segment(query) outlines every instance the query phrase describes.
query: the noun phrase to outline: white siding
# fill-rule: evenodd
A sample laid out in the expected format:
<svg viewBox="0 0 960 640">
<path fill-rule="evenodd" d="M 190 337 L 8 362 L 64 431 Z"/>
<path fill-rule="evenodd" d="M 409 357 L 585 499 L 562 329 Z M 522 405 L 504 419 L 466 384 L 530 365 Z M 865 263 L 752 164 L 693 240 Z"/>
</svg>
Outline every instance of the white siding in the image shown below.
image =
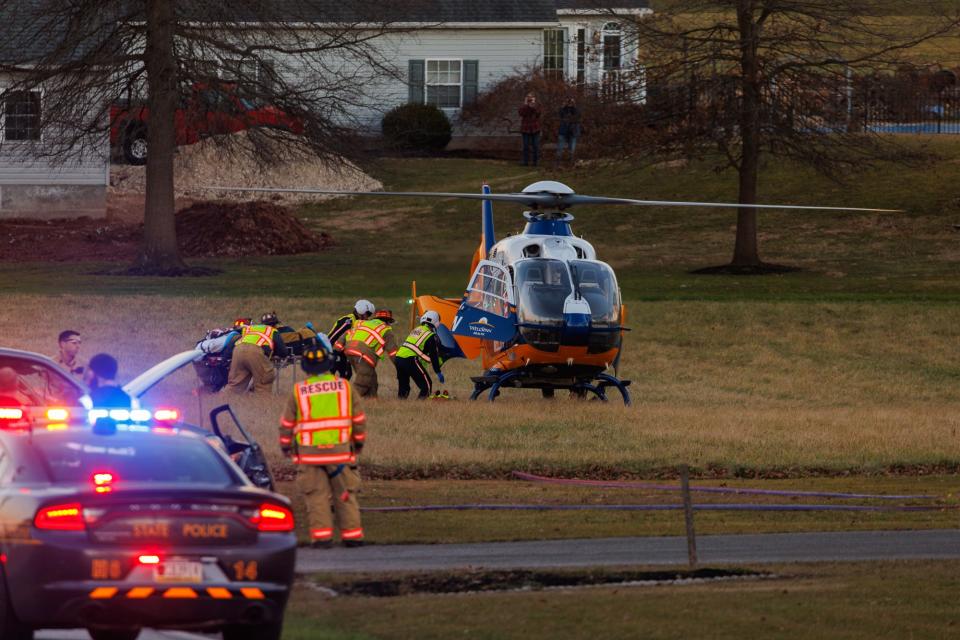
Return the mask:
<svg viewBox="0 0 960 640">
<path fill-rule="evenodd" d="M 0 130 L 0 185 L 74 185 L 107 186 L 109 182 L 109 135 L 106 131 L 90 138 L 82 157 L 71 157 L 59 162 L 54 158 L 36 157 L 43 151 L 57 149 L 57 140 L 69 139 L 62 130 L 58 132 L 49 127 L 42 131 L 42 142 L 3 141 Z M 11 83 L 11 76 L 0 76 L 0 90 Z"/>
<path fill-rule="evenodd" d="M 372 80 L 365 88 L 367 96 L 364 107 L 355 111 L 354 116 L 361 127 L 379 131 L 382 117 L 387 111 L 408 101 L 407 70 L 409 60 L 443 59 L 478 60 L 478 91 L 482 91 L 503 78 L 540 63 L 543 51 L 543 28 L 536 27 L 511 29 L 425 29 L 412 33 L 385 37 L 378 42 L 380 49 L 396 68 L 398 78 Z M 454 118 L 459 110 L 447 108 L 448 115 Z"/>
</svg>

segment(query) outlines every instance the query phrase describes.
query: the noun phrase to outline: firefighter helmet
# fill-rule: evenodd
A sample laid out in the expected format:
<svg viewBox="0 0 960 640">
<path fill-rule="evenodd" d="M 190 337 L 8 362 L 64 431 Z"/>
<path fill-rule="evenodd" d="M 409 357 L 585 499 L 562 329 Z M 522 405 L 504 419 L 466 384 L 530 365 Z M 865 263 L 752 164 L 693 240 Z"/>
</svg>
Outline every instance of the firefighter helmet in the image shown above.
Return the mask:
<svg viewBox="0 0 960 640">
<path fill-rule="evenodd" d="M 390 309 L 380 309 L 374 314 L 374 318 L 382 321 L 388 324 L 391 324 L 395 322 L 395 318 L 394 318 Z"/>
<path fill-rule="evenodd" d="M 360 299 L 355 304 L 354 310 L 356 315 L 361 318 L 368 318 L 375 313 L 376 309 L 373 303 L 365 299 Z"/>
<path fill-rule="evenodd" d="M 435 329 L 440 325 L 440 315 L 435 311 L 431 310 L 424 313 L 420 318 L 420 323 L 427 324 L 431 326 Z"/>
<path fill-rule="evenodd" d="M 333 348 L 327 336 L 319 332 L 311 345 L 305 348 L 301 360 L 301 366 L 305 373 L 315 375 L 328 372 L 332 369 L 335 362 Z"/>
<path fill-rule="evenodd" d="M 271 326 L 275 326 L 279 324 L 279 320 L 277 315 L 275 311 L 271 311 L 273 312 L 264 313 L 261 317 L 260 323 L 266 325 Z"/>
</svg>

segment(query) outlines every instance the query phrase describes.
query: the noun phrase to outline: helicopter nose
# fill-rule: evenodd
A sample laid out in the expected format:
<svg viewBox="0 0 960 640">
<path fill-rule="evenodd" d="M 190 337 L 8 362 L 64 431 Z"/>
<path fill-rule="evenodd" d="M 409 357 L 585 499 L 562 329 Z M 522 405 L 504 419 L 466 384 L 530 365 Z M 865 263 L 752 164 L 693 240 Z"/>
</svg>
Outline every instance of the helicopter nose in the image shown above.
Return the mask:
<svg viewBox="0 0 960 640">
<path fill-rule="evenodd" d="M 564 321 L 561 341 L 563 345 L 574 346 L 583 346 L 588 344 L 591 326 L 591 309 L 587 300 L 570 297 L 564 303 L 563 315 Z"/>
</svg>

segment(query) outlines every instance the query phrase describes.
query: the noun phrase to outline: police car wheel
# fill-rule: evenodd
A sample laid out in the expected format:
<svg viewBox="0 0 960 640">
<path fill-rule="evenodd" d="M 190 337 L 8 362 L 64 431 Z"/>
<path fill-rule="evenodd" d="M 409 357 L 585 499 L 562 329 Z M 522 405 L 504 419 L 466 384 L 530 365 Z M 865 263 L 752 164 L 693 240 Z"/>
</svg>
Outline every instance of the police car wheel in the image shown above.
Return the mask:
<svg viewBox="0 0 960 640">
<path fill-rule="evenodd" d="M 87 629 L 93 640 L 136 640 L 140 633 L 140 629 L 117 630 L 93 629 Z"/>
<path fill-rule="evenodd" d="M 4 640 L 32 640 L 34 636 L 32 629 L 28 628 L 17 620 L 15 613 L 12 608 L 6 587 L 6 581 L 4 573 L 0 572 L 0 637 Z"/>
<path fill-rule="evenodd" d="M 235 625 L 227 626 L 222 629 L 223 640 L 280 640 L 282 632 L 282 620 L 273 623 L 254 625 Z"/>
</svg>

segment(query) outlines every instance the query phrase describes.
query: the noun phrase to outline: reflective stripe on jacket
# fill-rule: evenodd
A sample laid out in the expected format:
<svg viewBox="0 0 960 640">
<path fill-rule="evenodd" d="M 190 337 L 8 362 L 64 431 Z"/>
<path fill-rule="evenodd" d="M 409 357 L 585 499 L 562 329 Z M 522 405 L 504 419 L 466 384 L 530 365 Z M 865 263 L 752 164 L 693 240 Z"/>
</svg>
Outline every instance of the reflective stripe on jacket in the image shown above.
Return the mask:
<svg viewBox="0 0 960 640">
<path fill-rule="evenodd" d="M 248 326 L 243 328 L 239 344 L 251 344 L 260 347 L 269 346 L 272 350 L 274 337 L 277 330 L 272 326 L 260 324 Z"/>
<path fill-rule="evenodd" d="M 292 443 L 297 449 L 292 461 L 302 464 L 329 464 L 352 463 L 356 460 L 352 445 L 358 434 L 354 435 L 354 425 L 363 425 L 364 417 L 362 413 L 355 416 L 350 382 L 330 373 L 310 377 L 295 386 L 294 395 L 296 402 L 296 417 L 292 425 L 281 422 L 282 426 L 292 427 Z"/>
<path fill-rule="evenodd" d="M 354 323 L 353 328 L 346 333 L 345 339 L 348 350 L 352 342 L 362 343 L 374 351 L 378 358 L 383 358 L 385 353 L 386 337 L 393 329 L 388 324 L 380 320 L 373 319 L 371 320 L 364 320 Z"/>
<path fill-rule="evenodd" d="M 396 357 L 401 358 L 418 357 L 425 363 L 429 363 L 432 361 L 430 356 L 426 354 L 424 347 L 425 343 L 435 334 L 431 328 L 422 324 L 412 331 L 398 351 Z"/>
</svg>

